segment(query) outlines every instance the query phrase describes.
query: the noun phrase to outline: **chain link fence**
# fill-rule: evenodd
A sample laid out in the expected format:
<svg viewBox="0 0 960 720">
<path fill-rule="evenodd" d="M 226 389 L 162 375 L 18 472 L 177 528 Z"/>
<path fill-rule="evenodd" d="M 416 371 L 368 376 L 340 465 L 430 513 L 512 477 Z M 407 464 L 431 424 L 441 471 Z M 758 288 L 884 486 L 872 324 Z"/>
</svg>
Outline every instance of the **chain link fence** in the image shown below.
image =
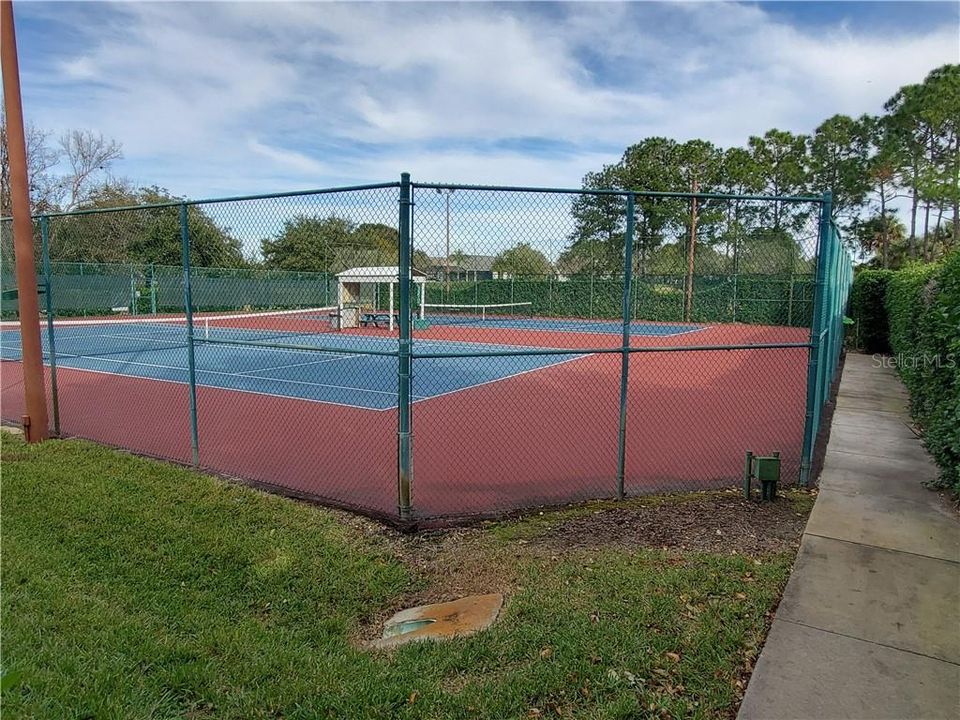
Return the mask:
<svg viewBox="0 0 960 720">
<path fill-rule="evenodd" d="M 53 214 L 36 218 L 37 264 L 45 311 L 40 319 L 54 431 L 206 468 L 272 489 L 402 523 L 426 523 L 599 498 L 726 487 L 739 483 L 746 453 L 781 455 L 783 482 L 809 482 L 819 426 L 840 354 L 843 312 L 851 279 L 850 260 L 829 220 L 830 199 L 517 188 L 411 183 L 405 175 L 401 182 L 298 193 Z M 23 411 L 10 226 L 2 223 L 3 419 L 16 422 Z"/>
</svg>

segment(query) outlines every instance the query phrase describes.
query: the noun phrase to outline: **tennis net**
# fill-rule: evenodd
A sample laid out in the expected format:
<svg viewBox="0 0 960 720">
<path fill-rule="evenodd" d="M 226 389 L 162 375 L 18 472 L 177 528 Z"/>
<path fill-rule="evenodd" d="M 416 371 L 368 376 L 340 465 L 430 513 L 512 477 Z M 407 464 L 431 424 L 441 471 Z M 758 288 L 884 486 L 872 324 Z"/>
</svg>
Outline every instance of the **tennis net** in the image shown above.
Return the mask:
<svg viewBox="0 0 960 720">
<path fill-rule="evenodd" d="M 170 350 L 188 346 L 188 325 L 186 316 L 152 316 L 113 316 L 98 318 L 56 320 L 52 323 L 56 354 L 64 356 L 83 357 Z M 275 341 L 302 342 L 302 337 L 332 331 L 330 314 L 337 308 L 327 307 L 290 310 L 215 315 L 195 314 L 193 318 L 194 342 L 212 341 L 238 344 Z M 4 360 L 20 360 L 20 329 L 19 322 L 0 322 L 0 348 Z M 46 318 L 38 318 L 45 357 L 50 353 L 50 335 Z"/>
<path fill-rule="evenodd" d="M 461 325 L 477 324 L 494 321 L 515 320 L 529 320 L 532 316 L 532 302 L 518 302 L 517 303 L 473 304 L 427 303 L 423 305 L 424 318 L 434 324 Z"/>
</svg>

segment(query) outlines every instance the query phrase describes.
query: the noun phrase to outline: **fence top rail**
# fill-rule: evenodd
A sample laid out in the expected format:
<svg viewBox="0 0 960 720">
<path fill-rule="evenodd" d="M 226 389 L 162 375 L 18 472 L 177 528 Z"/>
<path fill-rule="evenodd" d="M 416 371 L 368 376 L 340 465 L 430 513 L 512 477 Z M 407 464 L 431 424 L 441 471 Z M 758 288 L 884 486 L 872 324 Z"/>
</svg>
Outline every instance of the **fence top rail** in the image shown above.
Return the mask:
<svg viewBox="0 0 960 720">
<path fill-rule="evenodd" d="M 300 277 L 305 276 L 312 278 L 319 277 L 331 277 L 331 273 L 323 271 L 291 270 L 280 268 L 257 266 L 221 266 L 191 265 L 191 270 L 201 274 L 208 272 L 220 274 L 227 276 L 248 276 L 259 280 L 264 276 Z M 97 270 L 109 270 L 128 271 L 132 269 L 152 269 L 158 271 L 167 270 L 181 272 L 184 268 L 180 265 L 135 261 L 109 263 L 105 262 L 64 260 L 51 260 L 51 266 L 55 269 L 59 270 L 71 268 Z M 13 266 L 13 261 L 3 260 L 0 266 Z"/>
<path fill-rule="evenodd" d="M 413 188 L 442 191 L 453 191 L 460 190 L 539 193 L 626 197 L 630 195 L 649 198 L 715 200 L 732 200 L 822 204 L 823 196 L 783 196 L 760 194 L 739 194 L 700 192 L 570 188 L 442 183 L 410 183 Z M 47 218 L 77 216 L 129 211 L 233 202 L 284 198 L 394 188 L 400 188 L 400 182 L 377 183 L 261 194 L 228 196 L 215 198 L 172 200 L 167 202 L 103 208 L 80 209 L 71 211 L 39 213 L 32 216 L 35 221 Z M 0 216 L 0 221 L 11 221 L 11 216 Z"/>
<path fill-rule="evenodd" d="M 160 203 L 145 204 L 104 208 L 81 209 L 72 211 L 40 213 L 32 216 L 33 220 L 40 220 L 44 218 L 67 217 L 139 210 L 169 208 L 184 205 L 192 206 L 199 205 L 305 196 L 395 188 L 399 188 L 399 182 L 382 183 L 358 185 L 261 194 L 231 196 L 215 198 L 174 200 Z M 0 221 L 7 221 L 12 220 L 12 216 L 1 216 Z"/>
<path fill-rule="evenodd" d="M 594 195 L 619 196 L 625 197 L 630 195 L 642 197 L 672 199 L 725 200 L 738 200 L 819 204 L 823 202 L 823 196 L 782 196 L 759 194 L 741 194 L 677 191 L 649 191 L 645 190 L 566 188 L 528 186 L 507 186 L 440 183 L 424 183 L 414 182 L 411 187 L 441 191 L 446 190 L 450 191 L 465 190 L 512 192 L 529 192 L 559 194 Z"/>
</svg>

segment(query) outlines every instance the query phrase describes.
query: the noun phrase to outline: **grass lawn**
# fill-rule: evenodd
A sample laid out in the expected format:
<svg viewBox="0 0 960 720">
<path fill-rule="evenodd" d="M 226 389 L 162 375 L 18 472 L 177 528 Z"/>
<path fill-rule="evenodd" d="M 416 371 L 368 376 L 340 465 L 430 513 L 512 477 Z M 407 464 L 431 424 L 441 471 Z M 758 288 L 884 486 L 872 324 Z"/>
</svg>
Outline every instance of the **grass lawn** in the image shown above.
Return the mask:
<svg viewBox="0 0 960 720">
<path fill-rule="evenodd" d="M 708 496 L 596 506 L 414 537 L 402 536 L 367 521 L 265 494 L 171 465 L 72 440 L 29 446 L 5 431 L 2 442 L 2 664 L 10 685 L 1 696 L 5 718 L 530 718 L 731 717 L 793 560 L 796 524 L 788 526 L 780 541 L 749 548 L 772 531 L 767 510 L 759 532 L 708 527 L 694 519 L 648 547 L 623 529 L 650 527 L 711 502 L 729 505 L 735 500 Z M 388 653 L 362 650 L 358 640 L 372 635 L 386 614 L 425 599 L 447 599 L 473 591 L 504 591 L 508 598 L 500 620 L 488 631 L 467 639 L 409 645 Z M 800 494 L 780 500 L 778 512 L 801 523 L 810 499 Z M 595 518 L 600 542 L 589 542 Z M 730 552 L 746 543 L 751 554 Z"/>
</svg>

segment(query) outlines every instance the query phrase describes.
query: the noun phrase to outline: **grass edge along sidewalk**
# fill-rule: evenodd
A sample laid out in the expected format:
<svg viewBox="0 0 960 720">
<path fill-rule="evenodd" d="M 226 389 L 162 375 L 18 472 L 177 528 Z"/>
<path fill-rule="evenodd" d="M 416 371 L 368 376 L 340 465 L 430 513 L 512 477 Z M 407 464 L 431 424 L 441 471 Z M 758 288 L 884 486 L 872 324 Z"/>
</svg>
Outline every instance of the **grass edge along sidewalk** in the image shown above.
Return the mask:
<svg viewBox="0 0 960 720">
<path fill-rule="evenodd" d="M 616 545 L 591 547 L 578 528 L 581 548 L 541 541 L 567 522 L 584 523 L 608 513 L 688 512 L 705 501 L 729 504 L 736 497 L 688 496 L 638 499 L 633 511 L 596 505 L 426 536 L 402 536 L 366 520 L 272 496 L 189 470 L 71 439 L 29 446 L 13 434 L 2 432 L 3 664 L 6 680 L 1 703 L 11 717 L 369 718 L 548 717 L 731 717 L 789 571 L 798 532 L 809 506 L 809 495 L 784 499 L 777 512 L 800 519 L 777 551 L 748 555 Z M 448 599 L 472 584 L 508 592 L 505 613 L 492 629 L 470 639 L 405 647 L 388 655 L 359 650 L 357 640 L 388 613 L 423 598 Z M 696 520 L 691 537 L 697 543 L 703 522 Z"/>
</svg>

